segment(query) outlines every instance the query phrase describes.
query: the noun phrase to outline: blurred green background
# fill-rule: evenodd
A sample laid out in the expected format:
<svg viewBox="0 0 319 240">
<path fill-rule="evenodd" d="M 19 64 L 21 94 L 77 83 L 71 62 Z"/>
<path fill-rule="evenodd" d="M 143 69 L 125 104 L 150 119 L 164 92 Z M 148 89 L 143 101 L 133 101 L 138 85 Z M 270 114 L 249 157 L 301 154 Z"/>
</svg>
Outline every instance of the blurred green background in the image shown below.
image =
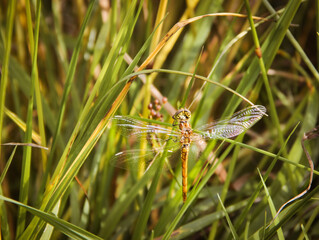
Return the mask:
<svg viewBox="0 0 319 240">
<path fill-rule="evenodd" d="M 1 239 L 157 239 L 162 237 L 166 239 L 315 239 L 319 237 L 317 171 L 310 191 L 300 200 L 295 201 L 286 208 L 269 228 L 265 229 L 281 205 L 307 188 L 310 171 L 301 142 L 303 135 L 318 125 L 319 97 L 318 93 L 319 73 L 318 34 L 319 30 L 318 1 L 236 1 L 232 0 L 220 1 L 106 1 L 27 1 L 5 0 L 0 2 L 0 65 L 1 69 L 0 128 L 1 133 L 0 148 L 0 195 Z M 145 173 L 129 166 L 125 170 L 114 167 L 114 154 L 127 149 L 147 149 L 147 140 L 121 136 L 111 120 L 114 115 L 128 115 L 149 119 L 148 104 L 158 100 L 161 105 L 162 120 L 167 126 L 173 122 L 171 117 L 186 98 L 185 106 L 192 111 L 192 126 L 196 127 L 225 117 L 250 105 L 240 95 L 253 103 L 266 106 L 268 114 L 244 135 L 226 142 L 212 141 L 203 145 L 201 157 L 191 157 L 188 170 L 189 197 L 184 205 L 181 196 L 181 164 L 177 163 L 172 171 L 162 170 L 162 160 L 155 161 Z M 316 169 L 318 164 L 318 138 L 305 142 Z M 266 181 L 264 187 L 258 169 Z M 213 159 L 218 163 L 205 165 Z M 238 94 L 228 91 L 226 87 L 233 89 Z M 162 104 L 163 97 L 167 97 L 167 103 Z"/>
</svg>

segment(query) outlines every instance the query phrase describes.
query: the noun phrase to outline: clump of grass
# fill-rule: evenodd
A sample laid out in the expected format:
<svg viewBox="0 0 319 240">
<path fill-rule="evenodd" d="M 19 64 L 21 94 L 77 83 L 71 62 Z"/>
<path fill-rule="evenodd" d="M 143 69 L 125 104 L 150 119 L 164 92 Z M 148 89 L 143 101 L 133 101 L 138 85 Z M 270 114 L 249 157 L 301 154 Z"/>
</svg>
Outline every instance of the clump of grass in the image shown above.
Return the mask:
<svg viewBox="0 0 319 240">
<path fill-rule="evenodd" d="M 273 224 L 266 228 L 272 217 L 270 213 L 308 186 L 309 169 L 301 144 L 302 136 L 317 124 L 318 112 L 318 54 L 315 41 L 317 29 L 313 22 L 318 21 L 317 8 L 314 1 L 304 2 L 299 1 L 277 2 L 276 11 L 267 1 L 238 5 L 238 1 L 215 2 L 201 1 L 186 5 L 179 1 L 155 3 L 151 1 L 138 2 L 134 0 L 126 3 L 93 1 L 58 2 L 28 2 L 22 6 L 13 1 L 1 2 L 1 42 L 0 46 L 1 72 L 0 106 L 1 156 L 0 196 L 1 236 L 5 239 L 60 239 L 64 234 L 74 239 L 107 239 L 121 237 L 129 239 L 154 238 L 195 238 L 224 239 L 252 237 L 270 239 L 276 234 L 279 239 L 295 236 L 316 238 L 318 204 L 315 200 L 319 187 L 314 187 L 301 199 L 287 206 Z M 228 116 L 251 103 L 267 106 L 269 116 L 264 118 L 249 131 L 233 140 L 208 142 L 202 150 L 201 157 L 190 159 L 188 172 L 189 192 L 187 201 L 183 204 L 181 192 L 181 168 L 177 165 L 172 171 L 162 171 L 164 161 L 155 161 L 143 175 L 134 169 L 120 170 L 109 163 L 116 153 L 129 148 L 145 149 L 147 143 L 121 137 L 111 119 L 115 114 L 148 117 L 147 105 L 155 99 L 161 101 L 165 95 L 168 100 L 160 111 L 167 127 L 172 123 L 171 115 L 181 104 L 191 108 L 194 127 Z M 317 139 L 313 139 L 305 144 L 313 159 L 318 159 Z M 205 160 L 216 161 L 211 165 L 205 165 Z"/>
</svg>

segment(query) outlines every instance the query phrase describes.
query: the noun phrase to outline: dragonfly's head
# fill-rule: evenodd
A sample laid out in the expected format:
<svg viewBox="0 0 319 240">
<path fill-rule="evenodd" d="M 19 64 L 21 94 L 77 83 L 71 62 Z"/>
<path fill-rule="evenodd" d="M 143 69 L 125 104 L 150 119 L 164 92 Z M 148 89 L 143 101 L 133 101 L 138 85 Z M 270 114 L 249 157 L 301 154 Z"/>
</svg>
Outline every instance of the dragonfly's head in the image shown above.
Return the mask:
<svg viewBox="0 0 319 240">
<path fill-rule="evenodd" d="M 177 111 L 172 117 L 173 119 L 178 121 L 181 120 L 189 120 L 191 116 L 191 112 L 187 109 L 181 109 Z"/>
</svg>

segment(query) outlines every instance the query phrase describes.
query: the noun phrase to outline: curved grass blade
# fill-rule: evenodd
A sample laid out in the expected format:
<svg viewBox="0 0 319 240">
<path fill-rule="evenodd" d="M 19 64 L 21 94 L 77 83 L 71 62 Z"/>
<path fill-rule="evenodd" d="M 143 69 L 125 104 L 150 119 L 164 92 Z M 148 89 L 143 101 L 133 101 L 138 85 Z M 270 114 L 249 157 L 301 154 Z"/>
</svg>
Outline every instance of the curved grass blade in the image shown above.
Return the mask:
<svg viewBox="0 0 319 240">
<path fill-rule="evenodd" d="M 263 186 L 260 182 L 256 189 L 252 195 L 249 200 L 249 202 L 243 210 L 240 215 L 236 221 L 235 226 L 238 232 L 240 225 L 245 218 L 246 218 L 249 211 L 251 207 L 255 201 L 257 197 Z M 287 138 L 284 145 L 281 147 L 278 153 L 272 161 L 265 174 L 263 178 L 265 182 L 276 163 L 278 159 L 289 140 L 292 135 L 296 129 L 298 125 L 295 127 Z"/>
<path fill-rule="evenodd" d="M 14 204 L 24 208 L 28 211 L 30 212 L 44 221 L 50 224 L 68 236 L 73 239 L 92 239 L 101 240 L 103 239 L 99 237 L 72 224 L 49 213 L 44 212 L 27 205 L 21 203 L 12 199 L 0 195 L 0 199 Z"/>
<path fill-rule="evenodd" d="M 26 131 L 24 141 L 26 143 L 32 143 L 32 135 L 33 113 L 33 107 L 35 83 L 35 79 L 37 78 L 37 70 L 38 72 L 37 65 L 38 48 L 39 36 L 40 20 L 41 10 L 41 1 L 39 0 L 36 3 L 36 14 L 35 27 L 34 34 L 35 38 L 32 55 L 32 64 L 31 81 L 31 85 L 28 100 L 28 105 L 26 127 Z M 22 169 L 20 183 L 19 195 L 19 199 L 22 203 L 26 204 L 28 202 L 29 188 L 30 177 L 31 165 L 31 147 L 27 146 L 28 147 L 23 148 L 23 152 Z M 18 237 L 21 235 L 25 228 L 26 222 L 26 212 L 24 208 L 19 208 L 18 221 L 17 230 L 16 228 L 16 233 Z M 27 24 L 32 24 L 29 20 Z"/>
<path fill-rule="evenodd" d="M 278 216 L 281 211 L 289 204 L 294 201 L 300 198 L 306 194 L 310 189 L 312 184 L 314 169 L 314 165 L 313 161 L 304 144 L 304 141 L 309 140 L 315 138 L 319 136 L 319 126 L 316 127 L 310 131 L 304 134 L 303 139 L 302 137 L 301 144 L 303 149 L 306 155 L 311 171 L 310 170 L 309 182 L 307 188 L 296 196 L 292 198 L 283 204 L 279 209 L 275 215 L 272 220 L 267 226 L 266 228 L 268 228 Z"/>
<path fill-rule="evenodd" d="M 126 210 L 130 205 L 134 199 L 135 199 L 139 192 L 153 177 L 158 168 L 160 161 L 154 161 L 154 164 L 151 165 L 149 169 L 139 180 L 125 195 L 121 195 L 121 197 L 117 200 L 115 204 L 112 208 L 104 222 L 105 228 L 101 230 L 100 235 L 104 237 L 106 239 L 110 237 L 111 233 L 115 230 L 118 225 L 118 223 Z"/>
</svg>

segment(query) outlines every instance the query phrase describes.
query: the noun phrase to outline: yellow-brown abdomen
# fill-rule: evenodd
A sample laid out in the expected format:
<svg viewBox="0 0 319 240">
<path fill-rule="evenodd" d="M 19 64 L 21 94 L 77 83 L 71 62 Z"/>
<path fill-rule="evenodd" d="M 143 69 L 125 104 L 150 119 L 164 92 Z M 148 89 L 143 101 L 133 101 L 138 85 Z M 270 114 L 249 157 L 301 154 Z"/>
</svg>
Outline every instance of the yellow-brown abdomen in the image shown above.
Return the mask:
<svg viewBox="0 0 319 240">
<path fill-rule="evenodd" d="M 183 202 L 185 202 L 187 198 L 187 180 L 188 162 L 189 144 L 183 144 L 183 146 L 181 150 L 182 168 L 182 186 L 183 198 Z"/>
</svg>

